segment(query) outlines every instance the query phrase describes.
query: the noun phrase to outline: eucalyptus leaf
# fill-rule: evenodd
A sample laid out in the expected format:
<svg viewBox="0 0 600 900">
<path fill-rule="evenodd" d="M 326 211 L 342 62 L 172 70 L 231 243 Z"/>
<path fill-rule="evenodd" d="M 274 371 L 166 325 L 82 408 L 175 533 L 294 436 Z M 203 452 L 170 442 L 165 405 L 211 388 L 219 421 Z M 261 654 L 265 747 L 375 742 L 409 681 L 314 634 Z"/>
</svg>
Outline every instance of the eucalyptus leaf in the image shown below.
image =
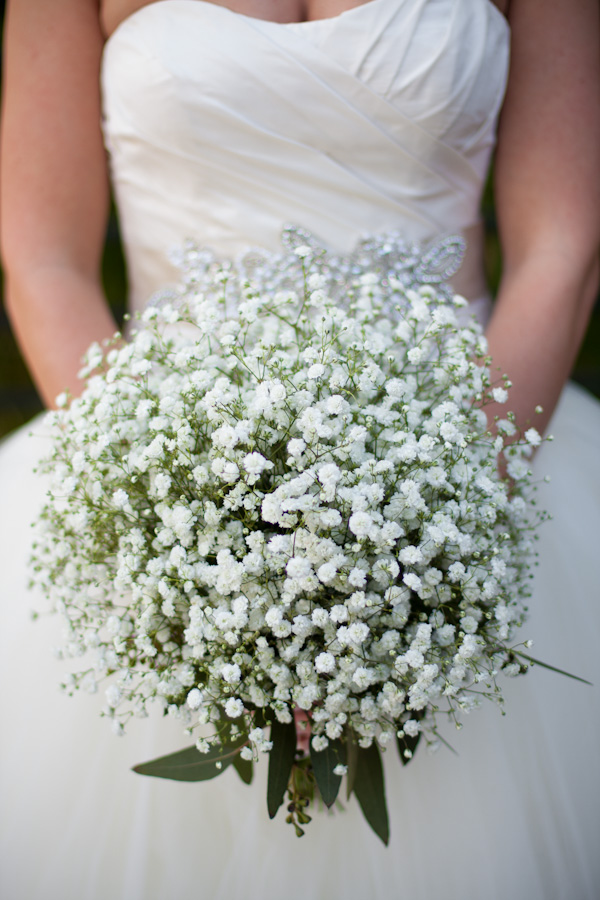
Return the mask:
<svg viewBox="0 0 600 900">
<path fill-rule="evenodd" d="M 354 789 L 358 757 L 358 747 L 354 733 L 349 729 L 346 738 L 346 757 L 347 773 L 346 777 L 347 789 L 347 799 L 349 799 Z"/>
<path fill-rule="evenodd" d="M 538 665 L 546 669 L 593 687 L 593 683 L 581 677 L 556 667 L 542 661 L 520 651 L 512 650 L 514 655 L 522 658 L 535 665 Z"/>
<path fill-rule="evenodd" d="M 345 760 L 345 748 L 341 740 L 334 740 L 329 743 L 328 747 L 321 751 L 315 751 L 311 745 L 310 756 L 313 772 L 323 801 L 329 808 L 334 803 L 337 797 L 341 783 L 341 776 L 334 774 L 334 767 Z"/>
<path fill-rule="evenodd" d="M 179 781 L 192 782 L 208 780 L 218 776 L 231 764 L 239 753 L 240 748 L 247 742 L 247 735 L 241 735 L 235 740 L 210 749 L 208 753 L 200 753 L 196 747 L 192 746 L 182 750 L 133 767 L 133 771 L 145 775 Z"/>
<path fill-rule="evenodd" d="M 269 754 L 269 762 L 267 792 L 267 802 L 269 817 L 273 818 L 276 814 L 283 801 L 289 781 L 296 750 L 296 730 L 294 722 L 283 724 L 276 720 L 272 723 L 270 739 L 274 745 Z"/>
<path fill-rule="evenodd" d="M 259 727 L 263 728 L 266 726 L 267 722 L 263 708 L 255 708 L 253 719 L 253 723 L 254 727 Z"/>
<path fill-rule="evenodd" d="M 242 781 L 249 785 L 253 779 L 253 761 L 243 759 L 239 753 L 233 758 L 233 765 Z"/>
<path fill-rule="evenodd" d="M 389 821 L 386 803 L 383 770 L 379 748 L 374 742 L 368 749 L 357 747 L 357 763 L 354 790 L 366 820 L 386 846 L 389 841 Z"/>
<path fill-rule="evenodd" d="M 402 764 L 405 765 L 409 763 L 419 743 L 421 736 L 421 732 L 418 732 L 414 737 L 405 734 L 404 737 L 397 737 L 397 744 Z M 405 751 L 408 751 L 409 755 L 405 756 Z"/>
</svg>

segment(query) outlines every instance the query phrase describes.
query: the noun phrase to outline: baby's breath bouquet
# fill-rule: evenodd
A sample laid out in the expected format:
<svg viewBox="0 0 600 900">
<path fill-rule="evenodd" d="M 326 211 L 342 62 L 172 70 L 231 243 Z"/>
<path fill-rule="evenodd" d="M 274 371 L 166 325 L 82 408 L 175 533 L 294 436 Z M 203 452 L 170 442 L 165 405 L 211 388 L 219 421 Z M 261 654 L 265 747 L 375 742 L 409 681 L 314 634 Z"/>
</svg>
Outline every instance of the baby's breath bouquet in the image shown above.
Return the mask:
<svg viewBox="0 0 600 900">
<path fill-rule="evenodd" d="M 89 669 L 68 677 L 67 688 L 95 690 L 105 680 L 106 712 L 118 732 L 153 703 L 178 720 L 196 743 L 183 751 L 136 767 L 141 773 L 191 781 L 215 777 L 231 763 L 248 783 L 260 754 L 269 753 L 268 810 L 273 817 L 288 791 L 288 819 L 301 835 L 315 790 L 331 806 L 344 776 L 370 824 L 387 843 L 388 827 L 380 749 L 396 743 L 405 764 L 421 739 L 435 746 L 440 715 L 455 718 L 487 697 L 501 702 L 498 673 L 517 674 L 527 668 L 514 636 L 524 617 L 535 514 L 529 501 L 531 449 L 541 440 L 533 428 L 517 441 L 510 415 L 489 433 L 484 406 L 507 399 L 505 386 L 493 387 L 482 329 L 465 314 L 466 303 L 443 284 L 461 262 L 461 242 L 451 238 L 425 252 L 393 235 L 364 242 L 347 258 L 326 253 L 309 236 L 291 227 L 285 234 L 287 251 L 277 256 L 248 254 L 234 266 L 190 245 L 182 255 L 183 286 L 147 308 L 129 342 L 116 341 L 108 353 L 96 346 L 87 353 L 84 393 L 50 414 L 55 435 L 53 454 L 44 464 L 54 478 L 34 549 L 34 575 L 68 623 L 65 656 L 95 655 Z M 298 751 L 294 715 L 299 708 L 309 714 L 311 734 L 309 754 Z M 499 476 L 498 458 L 505 460 L 508 477 Z"/>
</svg>

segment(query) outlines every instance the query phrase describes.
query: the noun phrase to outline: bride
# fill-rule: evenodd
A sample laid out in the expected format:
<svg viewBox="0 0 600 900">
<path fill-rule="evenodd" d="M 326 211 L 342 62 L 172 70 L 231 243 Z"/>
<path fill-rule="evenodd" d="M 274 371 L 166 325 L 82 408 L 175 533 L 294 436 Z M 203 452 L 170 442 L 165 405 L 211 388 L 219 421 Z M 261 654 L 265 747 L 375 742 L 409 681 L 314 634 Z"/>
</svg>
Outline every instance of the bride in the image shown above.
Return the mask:
<svg viewBox="0 0 600 900">
<path fill-rule="evenodd" d="M 288 897 L 403 897 L 452 900 L 592 900 L 600 891 L 599 692 L 600 601 L 595 563 L 600 530 L 599 405 L 581 390 L 564 386 L 598 289 L 600 115 L 599 8 L 593 0 L 272 0 L 56 0 L 51 4 L 12 0 L 7 17 L 2 172 L 2 243 L 10 318 L 46 403 L 68 386 L 74 393 L 83 349 L 116 331 L 97 278 L 111 177 L 121 218 L 133 309 L 177 277 L 167 253 L 189 236 L 229 258 L 251 245 L 277 250 L 282 225 L 295 221 L 338 252 L 349 252 L 362 234 L 397 229 L 418 242 L 461 231 L 469 241 L 466 260 L 454 283 L 485 321 L 490 309 L 481 274 L 480 195 L 496 137 L 495 191 L 505 271 L 487 331 L 493 364 L 512 379 L 511 406 L 524 426 L 539 403 L 555 442 L 538 453 L 537 470 L 552 477 L 540 501 L 555 517 L 543 529 L 527 634 L 535 638 L 535 656 L 595 682 L 593 689 L 539 668 L 506 686 L 506 718 L 494 707 L 476 712 L 463 731 L 446 735 L 458 753 L 420 751 L 407 769 L 385 758 L 392 838 L 386 850 L 363 823 L 354 799 L 330 816 L 319 811 L 300 842 L 280 819 L 267 820 L 263 771 L 250 789 L 239 784 L 232 769 L 213 782 L 190 785 L 140 778 L 129 767 L 184 745 L 177 723 L 150 718 L 117 741 L 100 717 L 101 697 L 65 698 L 53 688 L 62 674 L 49 649 L 60 642 L 59 622 L 30 623 L 29 609 L 45 601 L 25 592 L 29 524 L 42 502 L 44 487 L 30 472 L 46 447 L 42 423 L 7 440 L 0 449 L 2 805 L 0 891 L 9 900 Z"/>
</svg>

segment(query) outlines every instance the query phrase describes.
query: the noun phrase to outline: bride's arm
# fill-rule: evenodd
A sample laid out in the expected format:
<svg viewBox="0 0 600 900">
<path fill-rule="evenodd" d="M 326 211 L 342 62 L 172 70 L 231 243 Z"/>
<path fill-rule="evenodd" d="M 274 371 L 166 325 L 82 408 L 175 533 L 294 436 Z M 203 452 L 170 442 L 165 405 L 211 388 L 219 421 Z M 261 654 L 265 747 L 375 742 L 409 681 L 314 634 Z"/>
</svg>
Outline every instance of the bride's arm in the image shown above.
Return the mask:
<svg viewBox="0 0 600 900">
<path fill-rule="evenodd" d="M 530 420 L 540 431 L 546 426 L 577 354 L 598 288 L 600 228 L 600 14 L 597 0 L 511 0 L 512 56 L 508 90 L 500 122 L 495 175 L 496 202 L 504 265 L 496 306 L 487 334 L 494 365 L 508 374 L 514 386 L 509 403 L 522 427 Z M 533 416 L 537 403 L 544 407 L 543 416 Z"/>
<path fill-rule="evenodd" d="M 99 67 L 103 43 L 96 0 L 53 0 L 52 4 L 29 0 L 12 0 L 8 8 L 5 32 L 4 101 L 1 172 L 2 255 L 6 274 L 6 308 L 41 395 L 49 405 L 66 386 L 76 393 L 81 386 L 76 377 L 82 353 L 91 342 L 112 335 L 117 328 L 102 295 L 99 273 L 108 202 L 108 183 L 100 123 Z"/>
</svg>

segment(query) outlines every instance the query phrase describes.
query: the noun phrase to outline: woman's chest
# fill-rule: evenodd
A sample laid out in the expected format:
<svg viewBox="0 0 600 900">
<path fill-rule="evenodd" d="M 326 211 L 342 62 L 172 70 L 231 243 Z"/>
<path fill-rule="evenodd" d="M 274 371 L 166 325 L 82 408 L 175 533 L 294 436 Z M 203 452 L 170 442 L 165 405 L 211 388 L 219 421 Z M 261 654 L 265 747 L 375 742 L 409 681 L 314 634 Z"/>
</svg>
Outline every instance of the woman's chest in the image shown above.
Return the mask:
<svg viewBox="0 0 600 900">
<path fill-rule="evenodd" d="M 197 2 L 209 2 L 214 5 L 226 7 L 236 13 L 253 18 L 285 24 L 313 21 L 323 19 L 334 19 L 349 10 L 368 4 L 374 0 L 197 0 Z M 103 0 L 100 4 L 100 18 L 102 29 L 106 36 L 111 35 L 120 24 L 144 6 L 150 5 L 157 0 Z M 509 0 L 487 0 L 506 15 Z"/>
</svg>

